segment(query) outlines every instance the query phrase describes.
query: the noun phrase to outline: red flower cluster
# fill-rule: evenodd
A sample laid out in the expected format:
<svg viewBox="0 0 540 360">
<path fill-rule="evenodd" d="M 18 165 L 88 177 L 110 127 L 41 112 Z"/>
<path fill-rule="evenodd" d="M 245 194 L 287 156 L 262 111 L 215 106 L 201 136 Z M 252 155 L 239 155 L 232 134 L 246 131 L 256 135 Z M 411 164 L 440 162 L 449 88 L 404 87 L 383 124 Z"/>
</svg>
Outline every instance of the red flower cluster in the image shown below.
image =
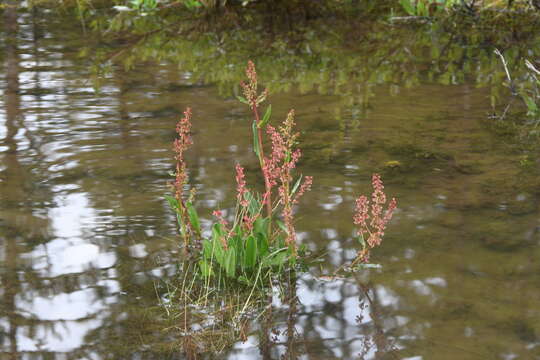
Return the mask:
<svg viewBox="0 0 540 360">
<path fill-rule="evenodd" d="M 257 98 L 257 75 L 254 63 L 249 59 L 246 71 L 246 75 L 249 80 L 248 83 L 242 82 L 240 83 L 243 89 L 244 96 L 252 108 Z"/>
<path fill-rule="evenodd" d="M 294 118 L 295 112 L 291 109 L 282 125 L 277 129 L 270 125 L 267 126 L 267 133 L 270 137 L 272 150 L 270 158 L 264 158 L 263 174 L 268 185 L 267 193 L 264 198 L 270 198 L 270 192 L 274 186 L 278 185 L 279 202 L 282 206 L 282 216 L 287 229 L 287 244 L 295 246 L 296 235 L 293 223 L 293 214 L 292 207 L 306 191 L 310 190 L 312 182 L 312 177 L 306 176 L 296 195 L 292 193 L 291 185 L 292 179 L 292 171 L 296 166 L 301 156 L 301 150 L 293 148 L 300 133 L 293 131 L 295 125 Z"/>
<path fill-rule="evenodd" d="M 257 80 L 257 75 L 254 63 L 250 60 L 248 63 L 246 70 L 246 75 L 249 81 L 246 83 L 242 81 L 240 84 L 243 90 L 244 96 L 252 109 L 252 111 L 256 109 L 258 104 L 264 101 L 268 94 L 268 90 L 266 89 L 258 96 L 257 89 L 258 85 Z"/>
<path fill-rule="evenodd" d="M 395 197 L 389 202 L 387 210 L 384 213 L 384 206 L 387 201 L 383 183 L 379 174 L 373 174 L 372 179 L 372 185 L 374 190 L 372 194 L 371 205 L 370 209 L 370 202 L 366 196 L 362 195 L 356 201 L 355 213 L 353 217 L 354 224 L 358 225 L 357 235 L 363 239 L 367 236 L 366 244 L 361 251 L 362 260 L 367 263 L 369 256 L 369 250 L 380 244 L 384 235 L 384 231 L 388 222 L 389 222 L 397 205 Z M 368 212 L 371 208 L 371 213 Z M 369 218 L 372 220 L 368 222 Z"/>
<path fill-rule="evenodd" d="M 242 207 L 246 207 L 248 204 L 247 198 L 246 200 L 245 195 L 247 192 L 246 184 L 245 180 L 244 169 L 238 163 L 236 166 L 236 171 L 237 193 L 237 199 L 239 203 Z"/>
</svg>

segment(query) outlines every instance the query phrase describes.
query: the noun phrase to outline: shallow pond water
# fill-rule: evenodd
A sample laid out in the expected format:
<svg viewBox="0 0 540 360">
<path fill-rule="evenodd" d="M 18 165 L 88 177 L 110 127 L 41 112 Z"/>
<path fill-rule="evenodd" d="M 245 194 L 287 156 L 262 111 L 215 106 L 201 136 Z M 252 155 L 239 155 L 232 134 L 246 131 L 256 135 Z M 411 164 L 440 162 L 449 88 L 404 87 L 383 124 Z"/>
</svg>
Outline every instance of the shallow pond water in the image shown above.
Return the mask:
<svg viewBox="0 0 540 360">
<path fill-rule="evenodd" d="M 357 92 L 347 79 L 339 80 L 349 91 L 327 91 L 319 86 L 304 86 L 331 77 L 321 70 L 321 78 L 300 84 L 282 79 L 270 97 L 276 119 L 283 118 L 289 108 L 296 108 L 304 157 L 299 171 L 314 176 L 313 190 L 303 198 L 298 217 L 299 240 L 314 251 L 327 250 L 325 261 L 314 275 L 300 276 L 297 288 L 298 304 L 291 315 L 284 306 L 269 327 L 255 323 L 246 339 L 215 358 L 238 359 L 279 358 L 328 359 L 378 358 L 383 359 L 540 359 L 540 224 L 538 200 L 540 180 L 538 154 L 515 129 L 489 118 L 494 91 L 465 75 L 461 81 L 431 81 L 430 69 L 419 65 L 415 80 L 404 69 L 372 82 Z M 82 34 L 80 23 L 41 11 L 3 12 L 0 123 L 0 349 L 1 359 L 103 359 L 182 358 L 177 334 L 164 331 L 165 310 L 159 308 L 157 295 L 163 280 L 174 277 L 178 255 L 173 216 L 163 199 L 173 166 L 171 146 L 176 120 L 187 105 L 194 109 L 194 146 L 188 154 L 192 182 L 198 188 L 197 203 L 205 220 L 216 207 L 227 208 L 234 201 L 234 163 L 241 162 L 249 171 L 257 167 L 250 148 L 249 111 L 225 90 L 228 81 L 199 81 L 197 70 L 171 62 L 145 61 L 128 70 L 116 65 L 101 81 L 99 93 L 93 88 L 90 58 L 80 56 L 81 46 L 94 46 Z M 372 260 L 382 265 L 351 278 L 326 281 L 319 277 L 355 257 L 351 217 L 356 196 L 370 191 L 370 174 L 376 171 L 382 173 L 387 193 L 398 198 L 399 208 Z M 258 71 L 262 80 L 275 69 L 263 62 Z M 482 59 L 468 59 L 482 75 Z M 287 326 L 295 327 L 295 336 L 284 336 Z M 257 176 L 248 175 L 248 182 L 261 184 Z M 273 329 L 272 343 L 261 341 Z M 358 58 L 369 58 L 369 54 L 358 52 Z M 496 58 L 486 62 L 496 68 Z M 501 78 L 501 67 L 493 77 Z M 247 58 L 235 65 L 241 68 Z"/>
</svg>

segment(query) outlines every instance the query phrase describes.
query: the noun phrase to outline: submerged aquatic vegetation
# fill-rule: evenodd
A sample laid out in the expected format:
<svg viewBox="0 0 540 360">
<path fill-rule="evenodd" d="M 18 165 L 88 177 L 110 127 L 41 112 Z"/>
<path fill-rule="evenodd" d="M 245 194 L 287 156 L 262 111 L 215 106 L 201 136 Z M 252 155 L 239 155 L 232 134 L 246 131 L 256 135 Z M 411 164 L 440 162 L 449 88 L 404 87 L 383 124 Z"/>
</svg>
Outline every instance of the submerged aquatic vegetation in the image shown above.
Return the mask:
<svg viewBox="0 0 540 360">
<path fill-rule="evenodd" d="M 238 99 L 249 106 L 253 116 L 252 126 L 253 150 L 258 159 L 261 174 L 264 180 L 264 191 L 258 192 L 246 182 L 244 168 L 238 163 L 235 168 L 236 188 L 236 205 L 228 218 L 220 208 L 213 211 L 215 220 L 211 227 L 211 235 L 203 238 L 199 217 L 193 204 L 195 191 L 186 191 L 188 184 L 188 174 L 184 154 L 191 144 L 191 109 L 187 109 L 175 128 L 178 136 L 174 143 L 176 166 L 174 187 L 175 197 L 168 196 L 167 200 L 176 213 L 180 235 L 183 240 L 185 254 L 196 264 L 197 274 L 202 279 L 207 292 L 227 289 L 234 284 L 246 286 L 251 289 L 250 298 L 255 289 L 266 290 L 271 289 L 273 280 L 299 268 L 306 261 L 305 248 L 297 246 L 294 218 L 295 206 L 306 192 L 310 190 L 313 180 L 310 176 L 295 175 L 295 170 L 301 157 L 301 152 L 297 147 L 299 134 L 295 129 L 295 112 L 291 109 L 283 122 L 277 127 L 270 124 L 271 108 L 270 104 L 261 117 L 260 108 L 268 96 L 268 90 L 259 91 L 255 65 L 250 61 L 246 69 L 247 82 L 242 82 L 243 96 Z M 374 189 L 371 202 L 371 212 L 368 211 L 369 202 L 365 196 L 358 198 L 354 222 L 358 227 L 357 234 L 362 248 L 353 264 L 366 263 L 369 258 L 369 251 L 380 244 L 384 235 L 384 230 L 396 206 L 396 199 L 391 200 L 385 213 L 382 208 L 387 204 L 381 177 L 375 173 L 372 180 Z"/>
</svg>

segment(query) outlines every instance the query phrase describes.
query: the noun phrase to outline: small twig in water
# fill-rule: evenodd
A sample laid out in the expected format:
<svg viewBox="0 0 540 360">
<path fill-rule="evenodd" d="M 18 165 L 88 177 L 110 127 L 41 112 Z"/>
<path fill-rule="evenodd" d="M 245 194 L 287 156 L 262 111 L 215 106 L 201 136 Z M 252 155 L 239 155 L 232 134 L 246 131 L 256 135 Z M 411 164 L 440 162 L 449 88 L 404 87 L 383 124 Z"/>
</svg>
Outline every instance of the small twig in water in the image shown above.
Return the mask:
<svg viewBox="0 0 540 360">
<path fill-rule="evenodd" d="M 510 89 L 512 93 L 512 95 L 517 95 L 517 93 L 515 90 L 514 84 L 509 72 L 506 60 L 501 52 L 497 49 L 496 50 L 495 48 L 494 53 L 500 57 L 504 67 L 506 73 L 507 79 L 508 77 Z"/>
</svg>

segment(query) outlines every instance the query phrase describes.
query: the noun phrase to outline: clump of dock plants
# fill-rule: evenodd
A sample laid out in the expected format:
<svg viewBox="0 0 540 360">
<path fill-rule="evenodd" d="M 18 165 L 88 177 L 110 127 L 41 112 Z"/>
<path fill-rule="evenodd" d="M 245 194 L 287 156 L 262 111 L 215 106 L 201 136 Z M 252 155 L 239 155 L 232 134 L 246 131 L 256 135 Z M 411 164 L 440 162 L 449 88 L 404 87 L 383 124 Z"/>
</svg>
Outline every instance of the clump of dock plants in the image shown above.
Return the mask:
<svg viewBox="0 0 540 360">
<path fill-rule="evenodd" d="M 183 250 L 183 260 L 179 265 L 179 282 L 167 284 L 167 294 L 160 298 L 170 318 L 174 320 L 181 335 L 183 351 L 191 358 L 204 351 L 219 352 L 239 339 L 246 339 L 250 321 L 265 314 L 274 295 L 284 295 L 287 289 L 294 288 L 298 270 L 307 270 L 307 257 L 305 248 L 298 246 L 294 221 L 295 206 L 312 185 L 313 177 L 298 175 L 295 171 L 302 154 L 297 147 L 299 134 L 295 129 L 295 112 L 291 109 L 282 123 L 276 126 L 270 123 L 272 108 L 270 104 L 261 110 L 268 96 L 268 90 L 259 91 L 255 65 L 250 61 L 246 69 L 247 82 L 242 82 L 243 95 L 238 99 L 249 107 L 252 114 L 251 131 L 254 151 L 264 183 L 264 188 L 258 191 L 246 183 L 244 167 L 238 162 L 235 167 L 236 201 L 232 211 L 213 210 L 214 221 L 209 230 L 203 232 L 198 214 L 194 205 L 195 191 L 189 189 L 188 167 L 184 155 L 191 145 L 192 111 L 188 107 L 176 127 L 177 137 L 174 142 L 176 166 L 172 186 L 175 196 L 166 196 L 170 206 L 175 212 Z M 396 207 L 396 199 L 388 203 L 380 175 L 374 174 L 372 180 L 374 190 L 370 201 L 365 195 L 358 198 L 353 219 L 356 228 L 355 235 L 361 247 L 356 258 L 347 268 L 368 266 L 370 250 L 381 244 L 385 228 Z M 334 274 L 344 268 L 344 263 Z"/>
<path fill-rule="evenodd" d="M 211 236 L 203 236 L 199 217 L 194 205 L 195 191 L 188 191 L 188 173 L 184 153 L 192 145 L 191 132 L 192 110 L 188 108 L 175 128 L 178 136 L 174 143 L 176 165 L 174 187 L 174 196 L 166 196 L 171 208 L 175 211 L 186 257 L 196 264 L 196 277 L 204 282 L 206 289 L 220 290 L 232 285 L 244 286 L 252 290 L 249 296 L 256 290 L 272 289 L 273 282 L 289 272 L 297 270 L 305 261 L 305 249 L 297 245 L 294 221 L 294 208 L 304 194 L 310 190 L 313 179 L 309 176 L 296 175 L 295 171 L 302 154 L 297 147 L 299 134 L 295 129 L 295 112 L 291 109 L 282 123 L 277 126 L 271 124 L 272 107 L 268 104 L 263 111 L 263 106 L 268 96 L 268 90 L 259 91 L 255 65 L 249 61 L 246 70 L 247 81 L 241 83 L 244 95 L 237 98 L 248 106 L 252 114 L 251 131 L 254 153 L 258 160 L 260 172 L 264 181 L 264 188 L 261 192 L 246 183 L 244 169 L 240 163 L 235 165 L 236 193 L 236 202 L 233 213 L 226 217 L 220 208 L 213 211 L 215 220 L 211 227 Z M 373 179 L 374 192 L 370 203 L 364 195 L 358 198 L 354 223 L 359 227 L 356 234 L 362 247 L 352 265 L 368 263 L 370 250 L 381 243 L 385 227 L 396 207 L 395 198 L 390 202 L 387 211 L 383 209 L 387 202 L 380 176 L 374 174 Z"/>
</svg>

